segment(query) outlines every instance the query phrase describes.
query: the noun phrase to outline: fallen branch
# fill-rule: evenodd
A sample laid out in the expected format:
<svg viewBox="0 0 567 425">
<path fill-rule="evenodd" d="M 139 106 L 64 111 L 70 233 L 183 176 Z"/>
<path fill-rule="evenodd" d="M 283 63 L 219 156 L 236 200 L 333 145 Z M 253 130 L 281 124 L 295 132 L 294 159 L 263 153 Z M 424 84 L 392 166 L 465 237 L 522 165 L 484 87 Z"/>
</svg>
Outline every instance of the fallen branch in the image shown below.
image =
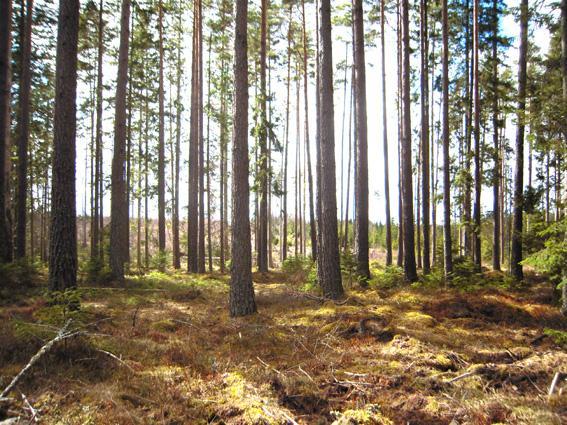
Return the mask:
<svg viewBox="0 0 567 425">
<path fill-rule="evenodd" d="M 470 371 L 472 372 L 467 372 L 460 375 L 446 382 L 448 383 L 452 383 L 456 382 L 460 380 L 476 374 L 476 372 L 474 372 Z"/>
<path fill-rule="evenodd" d="M 0 398 L 3 398 L 9 394 L 27 371 L 45 354 L 58 342 L 65 339 L 75 336 L 81 333 L 76 331 L 68 332 L 67 330 L 72 320 L 68 320 L 58 332 L 56 336 L 42 347 L 40 349 L 30 360 L 26 366 L 15 376 L 7 387 L 0 394 Z"/>
<path fill-rule="evenodd" d="M 136 373 L 134 369 L 130 366 L 123 360 L 117 356 L 110 352 L 105 350 L 99 349 L 96 350 L 114 359 L 120 363 L 121 364 L 128 368 L 131 372 Z"/>
<path fill-rule="evenodd" d="M 37 422 L 39 421 L 39 417 L 38 412 L 31 404 L 28 400 L 26 396 L 22 392 L 21 396 L 23 401 L 26 406 L 26 408 L 30 411 L 31 417 L 29 423 L 33 422 Z"/>
<path fill-rule="evenodd" d="M 261 359 L 260 357 L 256 356 L 257 360 L 266 367 L 271 369 L 278 374 L 282 375 L 280 374 L 283 374 L 278 370 Z"/>
<path fill-rule="evenodd" d="M 550 397 L 552 396 L 559 381 L 561 377 L 561 373 L 560 372 L 556 372 L 552 380 L 548 393 L 548 397 Z"/>
</svg>

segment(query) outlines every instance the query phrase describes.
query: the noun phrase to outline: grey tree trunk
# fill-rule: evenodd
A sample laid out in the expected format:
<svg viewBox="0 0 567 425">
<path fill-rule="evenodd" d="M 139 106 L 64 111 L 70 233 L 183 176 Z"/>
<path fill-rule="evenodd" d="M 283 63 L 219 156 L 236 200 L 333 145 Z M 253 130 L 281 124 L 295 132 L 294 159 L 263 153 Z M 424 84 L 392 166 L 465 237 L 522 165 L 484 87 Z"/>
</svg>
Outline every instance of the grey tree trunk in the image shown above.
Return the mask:
<svg viewBox="0 0 567 425">
<path fill-rule="evenodd" d="M 392 239 L 391 222 L 390 199 L 389 168 L 389 164 L 387 126 L 387 108 L 386 93 L 385 48 L 385 0 L 380 1 L 380 23 L 381 45 L 381 69 L 382 91 L 382 114 L 383 136 L 384 175 L 385 184 L 386 230 L 386 265 L 389 266 L 392 264 Z"/>
<path fill-rule="evenodd" d="M 526 101 L 527 65 L 528 25 L 528 0 L 522 0 L 520 7 L 520 44 L 519 57 L 518 90 L 517 125 L 516 144 L 515 148 L 516 156 L 514 187 L 513 230 L 511 244 L 511 259 L 510 270 L 515 279 L 519 280 L 523 280 L 523 269 L 521 264 L 522 258 L 523 204 L 523 191 L 524 141 Z"/>
<path fill-rule="evenodd" d="M 121 13 L 121 23 L 116 98 L 116 108 L 114 128 L 115 135 L 114 144 L 114 154 L 112 162 L 111 209 L 110 256 L 110 265 L 113 276 L 118 279 L 124 279 L 124 265 L 128 260 L 128 249 L 129 215 L 127 197 L 127 191 L 125 177 L 126 147 L 126 95 L 128 79 L 129 26 L 130 18 L 130 0 L 122 0 Z"/>
<path fill-rule="evenodd" d="M 235 63 L 234 68 L 235 82 L 234 105 L 233 158 L 233 177 L 232 182 L 233 204 L 232 227 L 233 232 L 232 241 L 232 262 L 229 303 L 231 316 L 243 316 L 256 312 L 256 308 L 251 270 L 251 242 L 249 212 L 249 190 L 248 127 L 248 69 L 247 14 L 248 4 L 247 0 L 237 0 L 236 7 L 235 32 Z"/>
<path fill-rule="evenodd" d="M 402 163 L 402 171 L 403 187 L 402 191 L 403 203 L 404 251 L 404 273 L 407 280 L 413 282 L 417 280 L 414 234 L 413 199 L 412 176 L 411 124 L 410 91 L 410 50 L 409 43 L 410 39 L 409 18 L 409 0 L 402 0 L 402 25 L 403 63 L 403 89 L 402 93 L 403 113 Z"/>
<path fill-rule="evenodd" d="M 21 67 L 20 86 L 19 91 L 20 95 L 19 104 L 18 161 L 17 173 L 18 177 L 16 222 L 15 255 L 16 258 L 22 258 L 26 256 L 26 228 L 28 184 L 28 150 L 30 126 L 30 100 L 31 78 L 31 46 L 33 15 L 33 0 L 26 0 L 26 13 L 21 15 L 24 22 L 24 32 L 22 36 L 23 48 Z"/>
<path fill-rule="evenodd" d="M 10 127 L 11 82 L 11 51 L 12 41 L 11 37 L 12 17 L 12 0 L 0 1 L 0 263 L 10 262 L 12 259 L 12 238 L 11 231 L 9 185 L 10 155 Z"/>
<path fill-rule="evenodd" d="M 473 92 L 474 114 L 474 126 L 473 130 L 474 136 L 474 152 L 475 174 L 475 198 L 473 214 L 474 223 L 473 234 L 474 263 L 479 272 L 481 269 L 481 205 L 481 192 L 482 184 L 481 180 L 482 176 L 481 171 L 480 130 L 480 99 L 479 76 L 479 57 L 480 53 L 479 44 L 479 0 L 474 0 L 473 13 L 473 75 L 474 79 Z"/>
<path fill-rule="evenodd" d="M 494 150 L 493 157 L 494 164 L 493 179 L 493 217 L 494 221 L 493 242 L 492 265 L 494 270 L 501 270 L 500 257 L 500 230 L 501 226 L 500 217 L 500 199 L 499 195 L 500 177 L 500 157 L 498 112 L 498 55 L 497 48 L 498 26 L 499 22 L 498 15 L 498 0 L 493 0 L 492 11 L 493 15 L 492 20 L 492 27 L 493 31 L 492 38 L 492 89 L 494 97 L 492 107 L 493 139 L 493 146 Z"/>
<path fill-rule="evenodd" d="M 330 0 L 321 0 L 319 29 L 320 35 L 320 59 L 321 63 L 320 76 L 319 106 L 320 110 L 320 131 L 319 135 L 320 155 L 318 167 L 320 174 L 320 180 L 318 184 L 320 202 L 319 231 L 319 250 L 317 260 L 317 269 L 319 282 L 326 298 L 337 299 L 344 295 L 341 276 L 338 239 L 336 193 L 334 139 L 333 73 L 331 23 L 331 13 Z"/>
<path fill-rule="evenodd" d="M 422 167 L 422 209 L 423 231 L 423 273 L 427 275 L 430 271 L 430 176 L 429 172 L 430 168 L 429 146 L 430 144 L 429 136 L 430 132 L 429 125 L 429 51 L 428 28 L 428 0 L 421 0 L 421 80 L 421 145 Z"/>
<path fill-rule="evenodd" d="M 158 24 L 159 40 L 158 38 L 159 61 L 159 72 L 158 103 L 159 112 L 158 145 L 158 237 L 158 247 L 160 255 L 165 255 L 166 238 L 165 205 L 165 124 L 164 120 L 165 116 L 164 105 L 164 58 L 163 35 L 163 2 L 160 0 L 158 5 L 159 11 Z M 160 268 L 166 265 L 160 260 Z"/>
<path fill-rule="evenodd" d="M 75 188 L 76 130 L 77 51 L 79 26 L 79 0 L 61 0 L 59 4 L 56 68 L 54 122 L 51 216 L 49 260 L 49 276 L 48 285 L 50 290 L 63 290 L 76 287 L 77 267 L 76 193 Z"/>
<path fill-rule="evenodd" d="M 362 284 L 366 285 L 370 277 L 369 262 L 368 219 L 368 155 L 367 122 L 366 87 L 364 34 L 364 20 L 362 0 L 354 0 L 353 5 L 354 39 L 354 53 L 355 87 L 357 146 L 357 165 L 355 174 L 356 178 L 356 243 L 357 271 Z"/>
<path fill-rule="evenodd" d="M 441 6 L 442 10 L 442 41 L 443 45 L 442 60 L 442 74 L 443 98 L 442 102 L 443 110 L 442 124 L 443 128 L 443 199 L 444 213 L 443 217 L 444 221 L 443 227 L 444 245 L 444 270 L 445 278 L 449 279 L 453 271 L 452 250 L 451 221 L 451 199 L 450 176 L 450 163 L 449 148 L 450 144 L 449 123 L 449 55 L 448 34 L 449 30 L 448 25 L 448 11 L 447 0 L 442 0 Z"/>
</svg>

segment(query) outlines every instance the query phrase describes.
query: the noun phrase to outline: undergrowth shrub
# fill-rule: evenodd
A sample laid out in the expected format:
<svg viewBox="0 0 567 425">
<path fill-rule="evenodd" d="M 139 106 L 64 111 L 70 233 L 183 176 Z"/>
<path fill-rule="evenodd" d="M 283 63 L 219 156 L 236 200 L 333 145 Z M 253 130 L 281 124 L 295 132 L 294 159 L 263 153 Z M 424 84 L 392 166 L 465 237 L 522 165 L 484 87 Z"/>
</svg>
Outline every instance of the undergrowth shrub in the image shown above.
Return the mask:
<svg viewBox="0 0 567 425">
<path fill-rule="evenodd" d="M 379 289 L 392 289 L 400 286 L 405 283 L 404 273 L 402 268 L 395 266 L 387 266 L 382 269 L 373 270 L 373 276 L 369 283 L 371 287 Z"/>
</svg>

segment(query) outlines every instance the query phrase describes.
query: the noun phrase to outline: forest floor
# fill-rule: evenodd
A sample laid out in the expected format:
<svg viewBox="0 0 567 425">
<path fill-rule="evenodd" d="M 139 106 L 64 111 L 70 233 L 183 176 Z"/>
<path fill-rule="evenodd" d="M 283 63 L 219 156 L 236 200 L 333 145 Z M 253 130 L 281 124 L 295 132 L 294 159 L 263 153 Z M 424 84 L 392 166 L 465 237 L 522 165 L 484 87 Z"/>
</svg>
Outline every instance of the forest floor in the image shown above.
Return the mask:
<svg viewBox="0 0 567 425">
<path fill-rule="evenodd" d="M 215 274 L 201 276 L 156 273 L 129 277 L 125 285 L 81 286 L 78 292 L 81 308 L 77 311 L 45 302 L 44 276 L 34 276 L 36 286 L 0 291 L 0 390 L 13 378 L 70 317 L 70 327 L 84 332 L 55 345 L 27 374 L 12 393 L 16 403 L 0 412 L 0 419 L 20 412 L 34 412 L 40 423 L 83 424 L 420 424 L 567 424 L 567 382 L 561 381 L 550 398 L 547 393 L 556 372 L 567 373 L 566 322 L 557 310 L 551 285 L 533 276 L 521 288 L 502 284 L 501 275 L 484 277 L 483 284 L 458 289 L 424 284 L 409 286 L 390 278 L 388 285 L 375 284 L 364 290 L 349 288 L 346 303 L 320 300 L 289 275 L 274 272 L 254 275 L 258 315 L 234 319 L 227 316 L 228 276 Z M 360 320 L 374 318 L 366 323 L 365 332 L 360 332 Z"/>
</svg>

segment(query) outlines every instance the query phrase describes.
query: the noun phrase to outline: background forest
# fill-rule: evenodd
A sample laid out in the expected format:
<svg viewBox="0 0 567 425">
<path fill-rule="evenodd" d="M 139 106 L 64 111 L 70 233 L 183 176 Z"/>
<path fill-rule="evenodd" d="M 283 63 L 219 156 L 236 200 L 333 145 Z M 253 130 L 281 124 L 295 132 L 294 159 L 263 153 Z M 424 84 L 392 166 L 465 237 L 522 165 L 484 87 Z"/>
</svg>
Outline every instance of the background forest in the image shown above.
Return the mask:
<svg viewBox="0 0 567 425">
<path fill-rule="evenodd" d="M 0 336 L 0 424 L 22 421 L 53 423 L 475 423 L 563 423 L 567 418 L 566 379 L 567 291 L 567 0 L 421 0 L 417 1 L 241 0 L 3 0 L 0 7 L 0 317 L 6 320 Z"/>
</svg>

